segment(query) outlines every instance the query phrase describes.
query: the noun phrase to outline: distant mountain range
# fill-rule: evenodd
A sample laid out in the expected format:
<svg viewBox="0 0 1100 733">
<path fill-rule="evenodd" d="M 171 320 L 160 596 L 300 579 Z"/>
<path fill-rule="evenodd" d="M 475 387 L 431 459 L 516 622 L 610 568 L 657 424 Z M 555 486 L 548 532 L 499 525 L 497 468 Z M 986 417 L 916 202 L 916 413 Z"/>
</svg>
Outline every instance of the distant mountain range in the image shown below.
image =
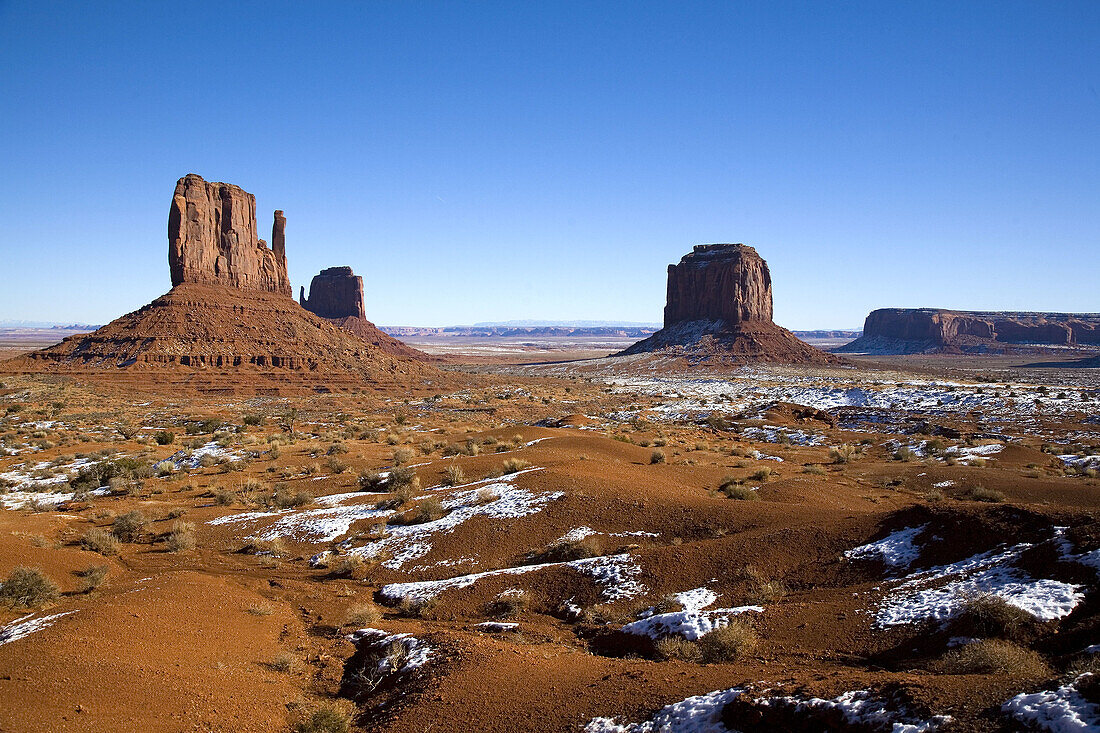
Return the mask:
<svg viewBox="0 0 1100 733">
<path fill-rule="evenodd" d="M 36 321 L 12 319 L 0 320 L 0 328 L 7 329 L 45 329 L 68 330 L 91 331 L 98 329 L 100 325 L 66 323 L 45 321 Z"/>
<path fill-rule="evenodd" d="M 660 328 L 662 324 L 643 322 L 592 320 L 510 320 L 497 322 L 480 322 L 473 324 L 474 328 L 587 328 L 651 328 L 655 330 Z"/>
</svg>

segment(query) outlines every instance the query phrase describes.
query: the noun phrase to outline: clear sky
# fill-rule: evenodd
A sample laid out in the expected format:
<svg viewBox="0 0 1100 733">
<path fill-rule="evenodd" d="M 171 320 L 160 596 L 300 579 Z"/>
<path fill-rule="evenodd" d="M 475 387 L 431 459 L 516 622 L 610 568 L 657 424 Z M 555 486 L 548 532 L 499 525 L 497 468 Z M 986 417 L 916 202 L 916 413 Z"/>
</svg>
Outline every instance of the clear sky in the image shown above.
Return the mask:
<svg viewBox="0 0 1100 733">
<path fill-rule="evenodd" d="M 660 321 L 667 267 L 699 242 L 751 243 L 771 264 L 777 322 L 798 329 L 859 326 L 872 308 L 888 306 L 1100 311 L 1100 2 L 591 2 L 360 2 L 316 3 L 0 2 L 0 319 L 107 322 L 168 290 L 166 219 L 176 179 L 189 172 L 239 185 L 256 195 L 261 233 L 269 232 L 273 209 L 286 210 L 288 259 L 294 291 L 323 267 L 348 264 L 365 278 L 368 317 L 381 324 L 441 325 L 524 318 Z"/>
</svg>

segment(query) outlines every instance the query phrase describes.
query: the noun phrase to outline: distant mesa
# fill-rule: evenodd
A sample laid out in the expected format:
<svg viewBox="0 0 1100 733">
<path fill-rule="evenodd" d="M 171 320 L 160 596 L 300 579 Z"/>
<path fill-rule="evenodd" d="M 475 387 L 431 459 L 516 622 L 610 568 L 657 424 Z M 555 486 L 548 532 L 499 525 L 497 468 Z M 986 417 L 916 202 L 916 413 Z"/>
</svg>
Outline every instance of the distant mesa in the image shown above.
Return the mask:
<svg viewBox="0 0 1100 733">
<path fill-rule="evenodd" d="M 668 266 L 667 298 L 664 313 L 664 327 L 648 338 L 633 345 L 620 354 L 627 355 L 655 352 L 684 357 L 692 361 L 708 360 L 745 362 L 750 361 L 826 364 L 840 362 L 837 357 L 810 346 L 773 322 L 773 300 L 771 275 L 766 262 L 753 247 L 742 244 L 706 244 L 696 246 L 676 264 Z"/>
<path fill-rule="evenodd" d="M 299 303 L 307 310 L 377 347 L 388 354 L 426 361 L 439 360 L 407 345 L 379 329 L 370 321 L 366 319 L 364 303 L 364 289 L 362 277 L 355 275 L 351 266 L 339 266 L 325 269 L 312 278 L 308 298 L 304 286 L 300 290 Z"/>
<path fill-rule="evenodd" d="M 420 353 L 369 326 L 371 338 L 363 339 L 306 310 L 294 301 L 288 276 L 285 247 L 286 218 L 281 210 L 274 213 L 271 248 L 256 236 L 255 198 L 239 187 L 190 174 L 178 180 L 170 207 L 168 227 L 168 259 L 173 289 L 151 303 L 88 334 L 70 336 L 57 345 L 4 362 L 4 371 L 38 371 L 109 373 L 128 383 L 140 383 L 143 375 L 179 374 L 174 380 L 207 391 L 312 391 L 389 384 L 409 384 L 443 374 L 414 357 Z"/>
<path fill-rule="evenodd" d="M 867 316 L 862 337 L 835 350 L 844 353 L 895 354 L 934 353 L 1000 353 L 1053 348 L 1100 347 L 1100 314 L 960 311 L 930 308 L 885 308 L 873 311 Z"/>
</svg>

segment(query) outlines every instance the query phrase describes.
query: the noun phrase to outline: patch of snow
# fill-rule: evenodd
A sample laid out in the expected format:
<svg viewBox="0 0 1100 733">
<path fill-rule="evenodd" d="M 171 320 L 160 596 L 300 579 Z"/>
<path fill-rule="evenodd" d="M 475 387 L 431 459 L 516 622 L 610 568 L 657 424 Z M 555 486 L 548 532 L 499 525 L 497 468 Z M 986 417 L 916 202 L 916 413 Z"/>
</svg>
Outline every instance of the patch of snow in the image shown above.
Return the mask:
<svg viewBox="0 0 1100 733">
<path fill-rule="evenodd" d="M 757 701 L 766 706 L 781 706 L 803 711 L 838 711 L 849 725 L 873 726 L 877 730 L 889 730 L 893 733 L 931 733 L 952 720 L 950 716 L 936 716 L 926 721 L 914 721 L 903 711 L 890 708 L 885 702 L 875 699 L 868 690 L 857 690 L 843 693 L 837 697 L 829 700 L 818 698 L 804 699 L 790 696 L 761 698 Z"/>
<path fill-rule="evenodd" d="M 853 548 L 844 553 L 846 558 L 861 560 L 878 560 L 890 567 L 907 567 L 919 558 L 922 549 L 913 542 L 927 528 L 926 524 L 915 527 L 896 530 L 886 537 L 880 540 Z"/>
<path fill-rule="evenodd" d="M 400 667 L 393 667 L 394 658 L 387 656 L 378 661 L 376 671 L 381 674 L 400 674 L 410 672 L 425 665 L 431 657 L 432 649 L 427 643 L 407 633 L 390 634 L 382 630 L 371 628 L 364 628 L 354 632 L 346 638 L 358 648 L 364 646 L 376 649 L 382 649 L 396 643 L 403 647 Z"/>
<path fill-rule="evenodd" d="M 476 623 L 475 628 L 491 633 L 497 633 L 511 631 L 515 630 L 519 625 L 518 623 L 510 622 L 491 622 Z"/>
<path fill-rule="evenodd" d="M 717 600 L 717 595 L 708 588 L 697 588 L 692 590 L 677 593 L 672 597 L 683 606 L 683 610 L 657 614 L 651 609 L 643 613 L 639 620 L 624 625 L 621 630 L 626 633 L 648 636 L 654 639 L 675 635 L 694 641 L 710 632 L 728 626 L 732 617 L 745 612 L 764 612 L 763 608 L 757 605 L 704 610 Z"/>
<path fill-rule="evenodd" d="M 585 733 L 727 733 L 728 729 L 722 722 L 722 712 L 726 705 L 744 692 L 741 688 L 733 688 L 690 697 L 662 708 L 648 720 L 641 723 L 618 723 L 612 718 L 597 717 L 588 722 L 584 729 Z"/>
<path fill-rule="evenodd" d="M 69 611 L 32 619 L 33 614 L 19 618 L 7 625 L 0 627 L 0 645 L 10 643 L 33 633 L 49 627 L 59 618 L 76 611 Z"/>
<path fill-rule="evenodd" d="M 1072 683 L 1061 686 L 1055 690 L 1046 690 L 1034 693 L 1017 695 L 1002 705 L 1002 711 L 1022 723 L 1054 733 L 1078 733 L 1088 731 L 1100 731 L 1100 706 L 1085 699 L 1077 690 L 1076 684 L 1084 678 L 1093 676 L 1087 673 L 1079 677 Z"/>
</svg>

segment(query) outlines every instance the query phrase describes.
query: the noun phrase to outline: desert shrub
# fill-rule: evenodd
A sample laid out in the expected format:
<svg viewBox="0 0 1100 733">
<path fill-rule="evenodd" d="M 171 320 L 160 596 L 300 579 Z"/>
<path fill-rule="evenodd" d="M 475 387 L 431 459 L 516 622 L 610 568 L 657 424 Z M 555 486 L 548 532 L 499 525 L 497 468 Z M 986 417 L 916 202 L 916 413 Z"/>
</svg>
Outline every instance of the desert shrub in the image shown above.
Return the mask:
<svg viewBox="0 0 1100 733">
<path fill-rule="evenodd" d="M 270 605 L 264 604 L 251 605 L 247 610 L 248 613 L 254 616 L 263 617 L 269 616 L 273 614 L 274 610 Z"/>
<path fill-rule="evenodd" d="M 135 542 L 139 540 L 148 521 L 147 517 L 140 511 L 134 510 L 115 518 L 112 524 L 112 532 L 120 541 L 127 542 Z"/>
<path fill-rule="evenodd" d="M 923 494 L 924 499 L 929 502 L 937 502 L 941 501 L 946 497 L 943 491 L 939 489 L 933 488 Z"/>
<path fill-rule="evenodd" d="M 847 444 L 843 444 L 829 449 L 829 456 L 834 464 L 845 464 L 851 461 L 856 454 L 857 450 L 854 446 Z"/>
<path fill-rule="evenodd" d="M 962 497 L 974 501 L 978 501 L 994 503 L 999 503 L 1004 501 L 1005 495 L 998 490 L 985 488 L 979 484 L 967 490 Z"/>
<path fill-rule="evenodd" d="M 826 475 L 827 471 L 823 466 L 816 464 L 806 464 L 803 469 L 803 473 L 807 474 L 816 475 Z"/>
<path fill-rule="evenodd" d="M 175 439 L 175 435 L 172 431 L 162 430 L 154 434 L 154 440 L 159 445 L 168 445 L 174 443 Z"/>
<path fill-rule="evenodd" d="M 650 460 L 650 464 L 662 464 L 666 462 L 666 456 L 663 450 L 655 450 L 651 453 Z"/>
<path fill-rule="evenodd" d="M 370 602 L 357 604 L 349 608 L 345 615 L 345 624 L 348 625 L 360 626 L 371 625 L 379 623 L 383 620 L 383 610 L 377 605 Z"/>
<path fill-rule="evenodd" d="M 925 452 L 931 455 L 941 455 L 946 449 L 946 444 L 942 439 L 934 438 L 927 441 L 924 446 Z"/>
<path fill-rule="evenodd" d="M 727 498 L 736 500 L 753 501 L 759 500 L 759 496 L 758 492 L 750 487 L 739 485 L 731 485 L 720 490 Z"/>
<path fill-rule="evenodd" d="M 287 653 L 282 653 L 275 658 L 270 664 L 270 668 L 275 671 L 286 673 L 291 672 L 294 666 L 295 658 L 291 655 Z"/>
<path fill-rule="evenodd" d="M 915 456 L 913 450 L 903 445 L 895 450 L 892 456 L 894 460 L 904 462 L 911 461 Z"/>
<path fill-rule="evenodd" d="M 388 487 L 391 492 L 397 493 L 399 489 L 407 488 L 413 491 L 419 489 L 420 481 L 418 476 L 413 468 L 407 467 L 399 467 L 393 469 L 390 473 L 387 482 Z"/>
<path fill-rule="evenodd" d="M 271 503 L 276 507 L 285 509 L 305 506 L 314 502 L 314 497 L 309 491 L 303 488 L 292 490 L 282 487 L 283 488 L 276 487 L 271 499 Z"/>
<path fill-rule="evenodd" d="M 529 602 L 528 594 L 522 590 L 509 590 L 501 593 L 489 603 L 486 610 L 489 615 L 496 618 L 515 618 L 528 608 Z"/>
<path fill-rule="evenodd" d="M 430 497 L 420 503 L 415 513 L 411 519 L 409 524 L 419 524 L 438 520 L 443 517 L 448 513 L 438 498 L 434 497 Z"/>
<path fill-rule="evenodd" d="M 1009 603 L 1001 597 L 993 594 L 983 593 L 974 595 L 966 600 L 957 614 L 950 620 L 949 625 L 953 636 L 982 638 L 995 637 L 1019 642 L 1023 641 L 1035 631 L 1038 625 L 1036 618 L 1026 611 Z"/>
<path fill-rule="evenodd" d="M 1001 639 L 986 639 L 961 646 L 950 650 L 928 666 L 932 671 L 942 674 L 991 674 L 1014 675 L 1033 677 L 1043 677 L 1049 674 L 1049 669 L 1040 655 L 1031 650 Z"/>
<path fill-rule="evenodd" d="M 397 608 L 398 613 L 402 616 L 412 618 L 429 618 L 434 615 L 439 607 L 439 602 L 437 597 L 417 599 L 410 596 L 403 596 L 398 603 Z"/>
<path fill-rule="evenodd" d="M 109 571 L 109 565 L 99 565 L 91 566 L 80 572 L 81 582 L 80 590 L 84 593 L 90 593 L 102 585 Z"/>
<path fill-rule="evenodd" d="M 347 469 L 347 465 L 342 461 L 334 456 L 328 456 L 325 462 L 327 468 L 331 474 L 339 474 L 344 473 Z"/>
<path fill-rule="evenodd" d="M 714 630 L 700 638 L 698 642 L 701 660 L 710 663 L 730 662 L 752 653 L 757 647 L 759 643 L 759 638 L 753 629 L 743 622 L 732 620 L 727 626 Z"/>
<path fill-rule="evenodd" d="M 476 493 L 474 501 L 475 504 L 481 506 L 496 501 L 500 498 L 499 494 L 493 490 L 488 488 L 481 488 Z"/>
<path fill-rule="evenodd" d="M 395 466 L 400 466 L 406 464 L 412 460 L 415 455 L 412 449 L 406 448 L 398 448 L 393 451 L 392 458 Z"/>
<path fill-rule="evenodd" d="M 106 530 L 99 528 L 93 528 L 86 531 L 80 538 L 81 548 L 97 552 L 105 556 L 110 556 L 118 554 L 118 541 L 116 537 Z"/>
<path fill-rule="evenodd" d="M 355 554 L 343 555 L 338 558 L 332 567 L 331 571 L 334 576 L 340 577 L 353 578 L 362 574 L 366 569 L 367 563 L 361 555 Z"/>
<path fill-rule="evenodd" d="M 526 468 L 530 465 L 527 461 L 517 458 L 512 458 L 504 461 L 502 465 L 502 472 L 505 474 L 509 474 L 516 473 Z"/>
<path fill-rule="evenodd" d="M 157 462 L 153 467 L 158 477 L 166 477 L 175 473 L 176 467 L 172 461 L 168 460 Z"/>
<path fill-rule="evenodd" d="M 701 657 L 701 651 L 699 645 L 680 636 L 674 635 L 660 638 L 653 644 L 658 659 L 665 661 L 676 660 L 688 662 L 698 662 Z"/>
<path fill-rule="evenodd" d="M 560 540 L 550 544 L 541 550 L 528 554 L 528 561 L 533 563 L 560 562 L 570 561 L 595 557 L 601 555 L 601 547 L 599 539 L 593 534 L 583 538 L 570 540 Z"/>
<path fill-rule="evenodd" d="M 746 583 L 746 598 L 748 602 L 754 604 L 771 603 L 777 601 L 787 594 L 787 588 L 781 580 L 771 578 L 767 573 L 752 565 L 747 565 L 742 569 L 741 574 Z"/>
<path fill-rule="evenodd" d="M 201 422 L 199 426 L 199 432 L 206 434 L 215 432 L 223 426 L 223 420 L 216 418 L 210 418 Z"/>
<path fill-rule="evenodd" d="M 199 458 L 198 465 L 203 468 L 210 468 L 217 465 L 218 461 L 213 455 L 206 453 Z"/>
<path fill-rule="evenodd" d="M 234 492 L 224 488 L 219 488 L 214 493 L 213 497 L 216 505 L 221 506 L 229 506 L 235 503 L 237 496 Z"/>
<path fill-rule="evenodd" d="M 34 608 L 53 602 L 61 595 L 57 585 L 39 569 L 19 566 L 13 569 L 0 587 L 0 602 L 10 607 L 27 608 Z"/>
<path fill-rule="evenodd" d="M 766 482 L 771 476 L 773 472 L 772 467 L 765 466 L 752 473 L 749 478 L 752 480 L 762 483 Z"/>
<path fill-rule="evenodd" d="M 243 417 L 242 422 L 245 426 L 251 426 L 253 427 L 262 425 L 264 420 L 263 416 L 258 414 L 248 414 Z"/>
<path fill-rule="evenodd" d="M 176 521 L 173 525 L 166 541 L 166 546 L 169 552 L 177 552 L 194 549 L 196 545 L 195 526 L 193 523 L 184 521 Z"/>
<path fill-rule="evenodd" d="M 326 451 L 327 456 L 333 456 L 346 454 L 349 450 L 345 444 L 341 442 L 333 442 Z"/>
<path fill-rule="evenodd" d="M 361 490 L 369 492 L 376 492 L 385 484 L 386 480 L 380 473 L 373 471 L 362 471 L 357 478 L 357 483 Z"/>
<path fill-rule="evenodd" d="M 461 485 L 465 480 L 465 476 L 461 467 L 454 464 L 449 464 L 444 470 L 442 484 L 446 486 L 454 486 Z"/>
</svg>

